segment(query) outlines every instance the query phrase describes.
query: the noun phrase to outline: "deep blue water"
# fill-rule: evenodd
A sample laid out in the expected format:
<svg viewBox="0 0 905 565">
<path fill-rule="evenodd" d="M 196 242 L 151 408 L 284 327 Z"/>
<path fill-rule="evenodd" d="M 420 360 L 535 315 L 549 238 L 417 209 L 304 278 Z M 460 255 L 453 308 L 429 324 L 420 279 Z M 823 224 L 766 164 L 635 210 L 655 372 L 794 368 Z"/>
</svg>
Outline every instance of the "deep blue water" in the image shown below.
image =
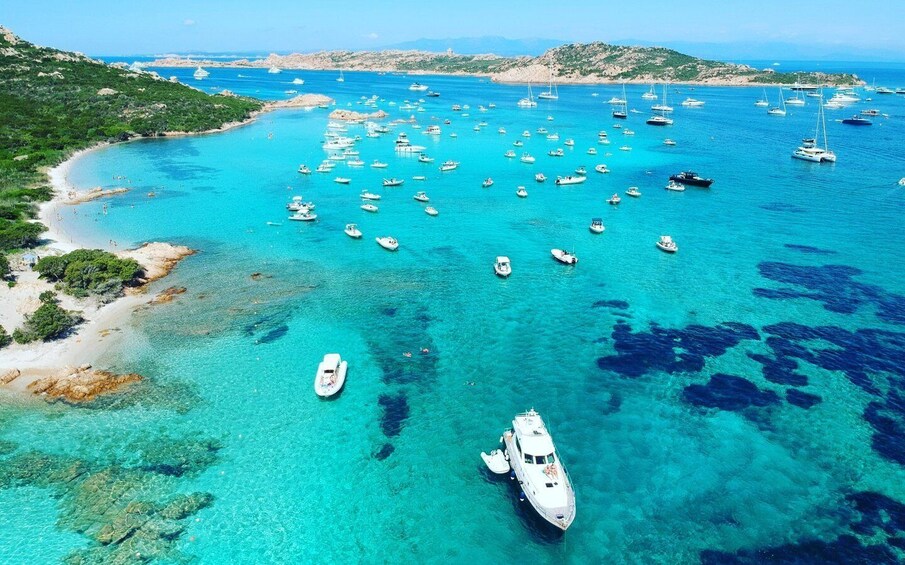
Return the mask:
<svg viewBox="0 0 905 565">
<path fill-rule="evenodd" d="M 363 161 L 388 161 L 387 170 L 338 166 L 335 174 L 299 176 L 299 163 L 315 167 L 326 155 L 319 145 L 329 119 L 325 110 L 273 112 L 242 128 L 211 136 L 134 142 L 91 153 L 77 163 L 70 179 L 79 187 L 128 185 L 133 191 L 119 197 L 63 211 L 58 227 L 105 248 L 163 239 L 201 250 L 156 287 L 186 286 L 173 304 L 137 313 L 106 365 L 150 376 L 150 383 L 93 409 L 0 407 L 0 438 L 13 442 L 12 459 L 29 451 L 140 473 L 133 496 L 162 502 L 177 493 L 211 492 L 213 503 L 187 519 L 170 545 L 202 562 L 345 561 L 758 562 L 770 556 L 806 562 L 881 562 L 902 559 L 905 530 L 905 253 L 897 238 L 903 226 L 905 97 L 882 97 L 869 104 L 884 113 L 871 128 L 846 127 L 838 121 L 866 105 L 828 112 L 828 142 L 840 159 L 834 165 L 797 162 L 789 154 L 815 128 L 814 102 L 777 119 L 754 107 L 759 88 L 670 88 L 676 125 L 663 129 L 646 126 L 645 86 L 628 87 L 629 107 L 640 109 L 616 130 L 605 101 L 621 91 L 615 86 L 560 87 L 560 99 L 527 111 L 514 107 L 526 89 L 459 77 L 424 77 L 443 96 L 424 102 L 425 112 L 400 111 L 411 77 L 349 72 L 341 85 L 333 72 L 210 69 L 209 80 L 193 81 L 190 68 L 161 70 L 209 92 L 222 88 L 267 99 L 288 98 L 287 90 L 330 94 L 340 107 L 360 108 L 361 97 L 377 94 L 392 119 L 413 116 L 421 125 L 440 124 L 444 134 L 434 139 L 407 125 L 357 145 Z M 547 419 L 577 490 L 578 518 L 563 537 L 542 529 L 506 477 L 498 481 L 482 468 L 479 452 L 493 448 L 514 414 L 533 406 Z M 0 508 L 28 508 L 21 519 L 0 521 L 0 553 L 16 563 L 53 560 L 94 543 L 66 518 L 84 501 L 85 484 L 43 476 L 0 490 Z M 351 364 L 346 389 L 335 401 L 321 402 L 310 391 L 315 366 L 327 351 L 339 351 Z M 710 190 L 663 191 L 668 175 L 690 167 L 717 180 Z M 214 442 L 179 465 L 160 465 L 154 448 L 187 441 Z M 431 166 L 393 153 L 393 137 L 402 130 L 437 159 Z M 287 222 L 284 204 L 297 193 L 317 203 L 317 223 Z M 560 188 L 534 182 L 534 172 L 565 176 L 582 164 L 592 171 L 586 184 Z M 524 129 L 533 132 L 523 148 L 538 159 L 532 166 L 503 156 Z M 360 211 L 358 193 L 365 188 L 383 195 L 377 215 Z M 497 254 L 512 258 L 513 277 L 499 281 L 491 269 Z M 553 246 L 574 250 L 581 262 L 565 268 L 549 256 Z M 604 200 L 634 184 L 644 195 L 613 207 Z M 425 189 L 441 215 L 428 217 L 411 195 Z M 671 234 L 681 250 L 668 256 L 653 246 L 660 234 Z M 24 554 L 19 540 L 37 530 L 44 536 L 36 553 Z M 401 250 L 390 254 L 373 243 L 379 234 L 398 238 Z M 358 222 L 365 236 L 357 242 L 341 233 L 346 222 Z M 568 137 L 576 142 L 561 159 L 545 155 Z M 436 166 L 447 158 L 462 162 L 458 170 L 441 175 Z M 407 178 L 403 188 L 382 189 L 381 177 Z M 688 94 L 707 102 L 701 109 L 678 106 Z M 586 227 L 598 215 L 607 231 L 593 236 Z M 539 126 L 561 135 L 557 143 L 534 133 Z M 607 130 L 611 144 L 597 144 L 597 131 Z M 331 182 L 339 174 L 353 178 L 349 187 Z M 607 163 L 610 175 L 592 172 L 596 163 Z M 516 198 L 516 186 L 526 185 L 529 197 Z"/>
</svg>

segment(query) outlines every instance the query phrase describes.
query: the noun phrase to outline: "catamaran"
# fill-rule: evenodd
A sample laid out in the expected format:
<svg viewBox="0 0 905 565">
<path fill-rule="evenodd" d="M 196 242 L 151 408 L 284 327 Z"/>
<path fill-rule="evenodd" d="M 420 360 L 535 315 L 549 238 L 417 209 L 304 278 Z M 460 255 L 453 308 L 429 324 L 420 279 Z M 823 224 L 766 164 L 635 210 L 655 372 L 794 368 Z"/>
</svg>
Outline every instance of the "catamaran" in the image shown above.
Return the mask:
<svg viewBox="0 0 905 565">
<path fill-rule="evenodd" d="M 530 108 L 537 107 L 537 103 L 534 99 L 532 94 L 531 87 L 530 82 L 528 85 L 528 97 L 520 99 L 517 103 L 517 106 L 521 108 Z"/>
<path fill-rule="evenodd" d="M 813 162 L 835 162 L 836 158 L 835 154 L 829 150 L 828 146 L 824 111 L 822 105 L 818 105 L 817 123 L 814 138 L 804 139 L 801 145 L 792 153 L 792 157 L 798 159 Z M 823 147 L 819 147 L 817 143 L 820 138 L 821 128 L 823 135 Z"/>
<path fill-rule="evenodd" d="M 651 87 L 649 91 L 649 92 L 642 94 L 641 98 L 645 100 L 655 100 L 657 99 L 657 95 L 655 92 L 655 85 L 651 83 Z"/>
<path fill-rule="evenodd" d="M 558 100 L 558 89 L 555 84 L 553 80 L 553 70 L 550 66 L 550 80 L 548 90 L 539 94 L 537 99 L 552 100 Z"/>
</svg>

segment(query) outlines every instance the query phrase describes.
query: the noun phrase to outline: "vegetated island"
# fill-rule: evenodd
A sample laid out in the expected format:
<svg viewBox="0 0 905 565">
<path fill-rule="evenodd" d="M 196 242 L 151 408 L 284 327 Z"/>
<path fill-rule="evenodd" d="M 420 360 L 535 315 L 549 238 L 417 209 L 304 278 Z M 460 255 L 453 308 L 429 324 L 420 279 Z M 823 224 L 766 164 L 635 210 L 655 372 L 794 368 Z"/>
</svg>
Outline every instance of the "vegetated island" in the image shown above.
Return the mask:
<svg viewBox="0 0 905 565">
<path fill-rule="evenodd" d="M 586 44 L 569 44 L 554 48 L 537 57 L 503 57 L 490 54 L 474 55 L 391 50 L 375 52 L 367 51 L 326 51 L 307 54 L 296 53 L 285 55 L 271 54 L 264 59 L 208 60 L 185 57 L 171 57 L 159 59 L 149 64 L 153 67 L 184 67 L 193 66 L 297 69 L 308 70 L 351 70 L 385 72 L 407 72 L 411 74 L 446 74 L 486 76 L 499 83 L 545 83 L 552 77 L 561 84 L 631 83 L 671 82 L 707 85 L 729 85 L 804 84 L 837 86 L 864 84 L 856 75 L 844 73 L 783 73 L 770 69 L 757 69 L 747 65 L 701 59 L 662 47 L 632 47 L 595 42 Z"/>
<path fill-rule="evenodd" d="M 53 230 L 60 207 L 124 193 L 126 188 L 76 190 L 65 181 L 70 157 L 81 151 L 137 138 L 211 133 L 249 122 L 260 112 L 278 108 L 312 107 L 333 102 L 329 97 L 308 94 L 274 104 L 225 92 L 213 96 L 151 73 L 131 71 L 77 54 L 33 45 L 0 26 L 0 353 L 0 385 L 75 401 L 93 400 L 95 394 L 135 380 L 102 371 L 81 370 L 110 345 L 106 338 L 133 309 L 146 304 L 170 302 L 172 295 L 155 301 L 145 294 L 148 282 L 166 275 L 182 258 L 195 252 L 183 246 L 152 242 L 136 250 L 113 252 L 79 249 L 78 242 L 66 240 Z M 45 384 L 39 387 L 29 386 L 39 381 Z"/>
</svg>

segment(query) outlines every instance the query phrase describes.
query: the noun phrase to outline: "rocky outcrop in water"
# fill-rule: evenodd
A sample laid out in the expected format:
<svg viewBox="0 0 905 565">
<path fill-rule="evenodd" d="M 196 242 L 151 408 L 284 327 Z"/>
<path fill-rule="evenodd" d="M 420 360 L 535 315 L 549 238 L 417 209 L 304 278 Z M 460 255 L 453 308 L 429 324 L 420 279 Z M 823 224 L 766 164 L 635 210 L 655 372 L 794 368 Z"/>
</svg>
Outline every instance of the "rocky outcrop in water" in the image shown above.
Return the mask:
<svg viewBox="0 0 905 565">
<path fill-rule="evenodd" d="M 329 115 L 330 119 L 342 121 L 363 121 L 369 119 L 381 119 L 385 118 L 389 115 L 382 110 L 372 113 L 363 113 L 350 110 L 338 109 L 333 111 Z"/>
<path fill-rule="evenodd" d="M 141 381 L 143 377 L 135 373 L 118 375 L 108 371 L 93 370 L 87 365 L 77 368 L 66 368 L 30 383 L 27 388 L 34 393 L 44 395 L 51 399 L 59 399 L 67 402 L 76 403 L 89 402 L 102 395 L 118 391 L 127 384 Z"/>
</svg>

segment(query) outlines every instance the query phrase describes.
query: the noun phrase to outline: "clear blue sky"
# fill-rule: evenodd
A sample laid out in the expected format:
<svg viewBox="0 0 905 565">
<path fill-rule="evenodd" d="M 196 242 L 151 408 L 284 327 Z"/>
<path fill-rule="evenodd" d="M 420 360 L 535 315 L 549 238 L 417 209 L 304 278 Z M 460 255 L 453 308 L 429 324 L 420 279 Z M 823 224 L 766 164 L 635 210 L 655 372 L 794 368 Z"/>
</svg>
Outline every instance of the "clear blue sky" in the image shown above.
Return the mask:
<svg viewBox="0 0 905 565">
<path fill-rule="evenodd" d="M 691 0 L 584 1 L 526 0 L 515 2 L 460 0 L 449 2 L 432 0 L 350 1 L 309 3 L 303 0 L 262 2 L 223 0 L 117 0 L 3 0 L 0 22 L 24 38 L 39 44 L 96 55 L 118 55 L 205 51 L 306 51 L 337 48 L 368 49 L 420 38 L 472 37 L 491 35 L 512 38 L 550 38 L 576 42 L 638 40 L 657 42 L 686 41 L 721 43 L 743 41 L 826 44 L 828 49 L 844 52 L 847 47 L 905 52 L 905 0 Z"/>
</svg>

